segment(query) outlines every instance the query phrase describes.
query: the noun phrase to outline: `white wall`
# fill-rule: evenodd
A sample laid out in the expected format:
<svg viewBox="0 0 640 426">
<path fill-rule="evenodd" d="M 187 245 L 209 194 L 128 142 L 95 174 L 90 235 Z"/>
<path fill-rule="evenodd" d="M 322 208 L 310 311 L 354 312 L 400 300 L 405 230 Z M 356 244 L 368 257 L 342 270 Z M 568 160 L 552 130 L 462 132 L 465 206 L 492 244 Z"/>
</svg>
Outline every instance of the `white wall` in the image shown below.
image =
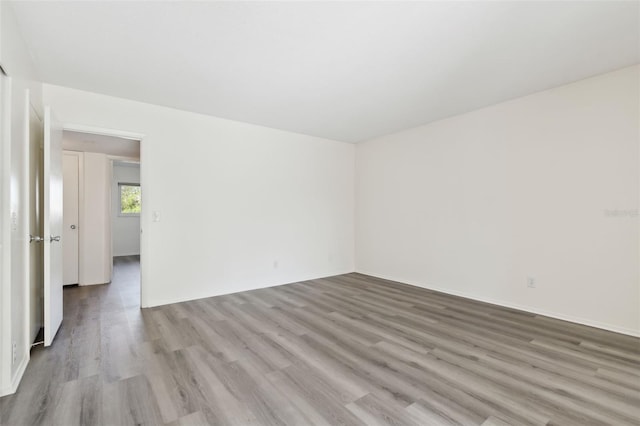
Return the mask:
<svg viewBox="0 0 640 426">
<path fill-rule="evenodd" d="M 33 63 L 29 52 L 19 31 L 10 1 L 0 1 L 0 63 L 5 71 L 10 77 L 20 80 L 30 89 L 32 102 L 38 115 L 41 117 L 43 112 L 42 103 L 42 84 L 40 81 L 39 75 Z"/>
<path fill-rule="evenodd" d="M 638 201 L 639 195 L 639 69 L 638 65 L 359 144 L 357 149 L 356 268 L 359 272 L 395 280 L 633 334 L 640 334 L 639 251 Z M 526 288 L 528 276 L 536 278 L 536 288 Z"/>
<path fill-rule="evenodd" d="M 113 175 L 111 188 L 112 198 L 111 202 L 112 208 L 112 238 L 113 256 L 119 256 L 140 255 L 140 216 L 126 216 L 120 215 L 119 192 L 119 183 L 140 183 L 140 165 L 135 163 L 123 164 L 115 163 L 113 167 Z"/>
<path fill-rule="evenodd" d="M 30 224 L 29 162 L 30 157 L 28 133 L 30 126 L 30 108 L 42 112 L 41 93 L 42 85 L 37 82 L 37 75 L 18 30 L 9 2 L 0 2 L 0 64 L 10 78 L 2 78 L 3 114 L 0 143 L 3 160 L 0 164 L 1 209 L 0 214 L 0 306 L 1 316 L 0 337 L 0 396 L 15 391 L 29 359 L 30 335 L 29 299 L 31 295 L 29 291 L 29 246 L 28 239 Z M 15 359 L 11 347 L 16 344 Z"/>
<path fill-rule="evenodd" d="M 141 216 L 142 294 L 142 306 L 151 306 L 344 273 L 353 271 L 354 145 L 86 92 L 45 84 L 43 96 L 62 122 L 141 133 L 145 135 L 141 145 L 141 171 L 143 211 Z M 159 216 L 159 222 L 151 221 L 155 211 Z"/>
</svg>

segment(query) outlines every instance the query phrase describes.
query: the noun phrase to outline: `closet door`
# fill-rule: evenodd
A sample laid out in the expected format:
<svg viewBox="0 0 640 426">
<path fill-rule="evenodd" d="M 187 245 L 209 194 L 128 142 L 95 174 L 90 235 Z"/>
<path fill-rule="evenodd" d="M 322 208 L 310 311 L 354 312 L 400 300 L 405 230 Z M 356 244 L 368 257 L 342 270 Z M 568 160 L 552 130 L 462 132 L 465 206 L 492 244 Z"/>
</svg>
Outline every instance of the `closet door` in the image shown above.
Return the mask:
<svg viewBox="0 0 640 426">
<path fill-rule="evenodd" d="M 78 231 L 79 213 L 79 187 L 80 153 L 65 152 L 63 155 L 63 227 L 62 240 L 64 241 L 63 248 L 63 285 L 79 284 L 79 235 Z"/>
</svg>

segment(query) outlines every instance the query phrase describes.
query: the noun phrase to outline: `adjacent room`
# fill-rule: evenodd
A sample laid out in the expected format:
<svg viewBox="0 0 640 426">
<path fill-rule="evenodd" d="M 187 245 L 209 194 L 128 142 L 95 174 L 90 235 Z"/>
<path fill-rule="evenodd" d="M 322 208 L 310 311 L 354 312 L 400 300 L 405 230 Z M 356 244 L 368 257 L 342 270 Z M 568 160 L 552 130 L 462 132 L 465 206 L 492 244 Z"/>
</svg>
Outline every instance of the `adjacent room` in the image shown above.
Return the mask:
<svg viewBox="0 0 640 426">
<path fill-rule="evenodd" d="M 0 1 L 0 425 L 640 425 L 640 1 L 262 1 Z"/>
</svg>

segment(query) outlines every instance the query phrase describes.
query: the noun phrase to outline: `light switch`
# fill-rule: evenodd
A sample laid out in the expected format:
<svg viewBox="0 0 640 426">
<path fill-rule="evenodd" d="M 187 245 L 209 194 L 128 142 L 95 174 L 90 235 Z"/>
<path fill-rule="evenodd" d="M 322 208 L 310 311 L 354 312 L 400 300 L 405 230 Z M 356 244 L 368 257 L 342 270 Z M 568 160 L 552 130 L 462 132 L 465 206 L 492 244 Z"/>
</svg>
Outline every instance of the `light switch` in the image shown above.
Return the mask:
<svg viewBox="0 0 640 426">
<path fill-rule="evenodd" d="M 153 222 L 159 222 L 160 220 L 160 213 L 157 211 L 153 211 Z"/>
</svg>

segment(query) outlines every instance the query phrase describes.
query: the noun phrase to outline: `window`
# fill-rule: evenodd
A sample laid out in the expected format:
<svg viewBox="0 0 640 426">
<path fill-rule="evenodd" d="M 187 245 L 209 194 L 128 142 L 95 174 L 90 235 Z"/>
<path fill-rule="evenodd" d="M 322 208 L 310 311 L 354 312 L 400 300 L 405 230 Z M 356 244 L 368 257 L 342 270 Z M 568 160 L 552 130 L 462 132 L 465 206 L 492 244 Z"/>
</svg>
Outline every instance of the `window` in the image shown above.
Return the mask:
<svg viewBox="0 0 640 426">
<path fill-rule="evenodd" d="M 139 216 L 141 209 L 141 189 L 139 184 L 131 183 L 119 183 L 120 201 L 120 216 Z"/>
</svg>

